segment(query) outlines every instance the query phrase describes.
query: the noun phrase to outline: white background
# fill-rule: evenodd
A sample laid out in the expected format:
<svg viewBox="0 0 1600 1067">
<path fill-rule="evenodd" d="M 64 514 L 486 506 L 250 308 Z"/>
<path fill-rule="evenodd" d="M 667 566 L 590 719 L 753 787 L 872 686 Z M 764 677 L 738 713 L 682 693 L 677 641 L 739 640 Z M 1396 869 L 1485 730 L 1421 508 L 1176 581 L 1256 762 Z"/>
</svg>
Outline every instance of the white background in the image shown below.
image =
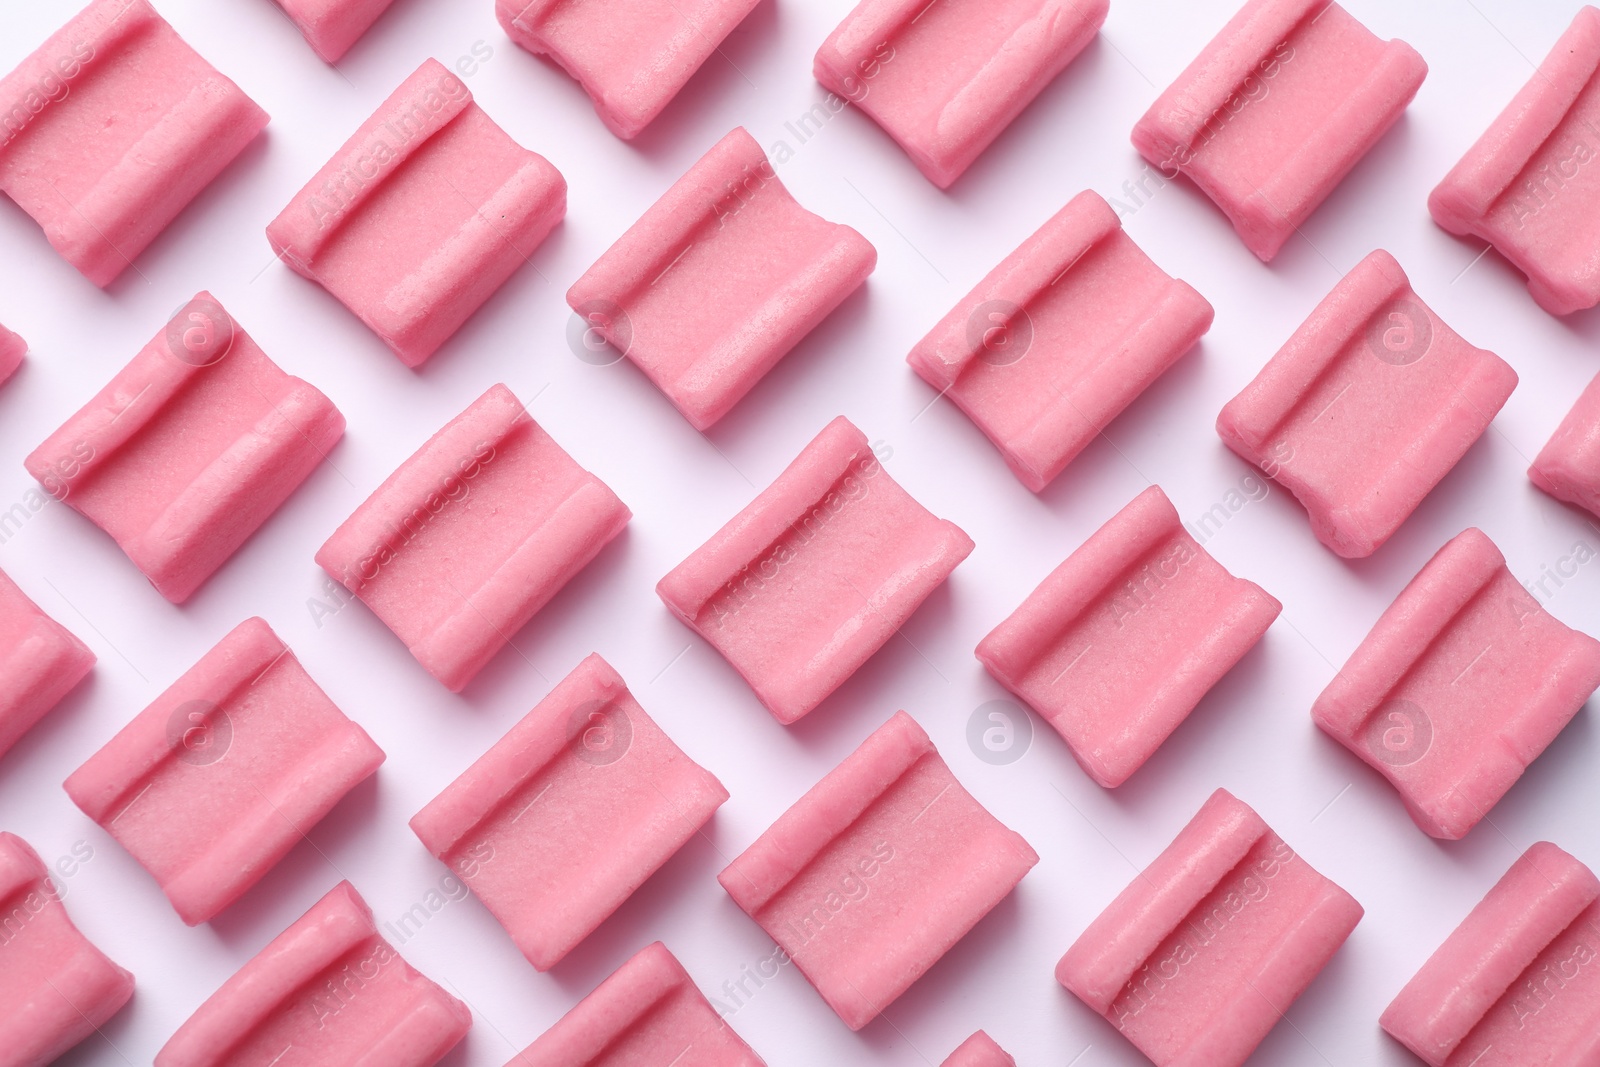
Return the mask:
<svg viewBox="0 0 1600 1067">
<path fill-rule="evenodd" d="M 195 290 L 209 288 L 280 365 L 326 391 L 348 418 L 350 430 L 324 466 L 184 608 L 168 605 L 103 534 L 67 507 L 51 504 L 0 547 L 0 566 L 99 655 L 94 674 L 0 762 L 0 827 L 22 834 L 50 862 L 85 840 L 95 857 L 63 885 L 73 920 L 139 980 L 133 1003 L 63 1063 L 147 1064 L 167 1037 L 228 975 L 345 876 L 384 920 L 396 920 L 445 876 L 405 823 L 590 651 L 610 659 L 650 713 L 733 793 L 712 824 L 550 975 L 537 974 L 474 898 L 448 904 L 401 952 L 473 1006 L 475 1026 L 447 1065 L 501 1065 L 648 940 L 662 938 L 709 993 L 771 952 L 771 943 L 714 882 L 720 867 L 898 707 L 925 725 L 962 782 L 1043 856 L 1022 885 L 878 1022 L 852 1035 L 792 967 L 733 1015 L 733 1025 L 772 1065 L 934 1064 L 981 1026 L 1026 1064 L 1133 1065 L 1144 1059 L 1052 979 L 1059 954 L 1221 785 L 1252 804 L 1292 846 L 1366 905 L 1366 920 L 1252 1060 L 1257 1065 L 1413 1063 L 1376 1025 L 1390 998 L 1525 846 L 1549 838 L 1599 867 L 1600 737 L 1586 710 L 1465 842 L 1439 844 L 1416 830 L 1383 780 L 1314 728 L 1307 709 L 1392 597 L 1438 547 L 1469 524 L 1484 527 L 1527 581 L 1600 532 L 1530 487 L 1523 471 L 1599 365 L 1594 312 L 1559 321 L 1538 309 L 1509 265 L 1431 224 L 1425 196 L 1530 75 L 1579 7 L 1577 0 L 1350 0 L 1347 6 L 1381 36 L 1409 40 L 1432 66 L 1415 104 L 1269 268 L 1250 255 L 1215 208 L 1188 186 L 1168 185 L 1125 221 L 1159 265 L 1196 286 L 1218 310 L 1211 334 L 1038 498 L 1023 488 L 972 424 L 909 371 L 903 355 L 985 272 L 1082 188 L 1113 196 L 1144 167 L 1127 140 L 1133 123 L 1232 13 L 1236 0 L 1117 0 L 1103 33 L 947 194 L 931 186 L 878 128 L 852 109 L 802 146 L 783 127 L 822 99 L 810 58 L 851 0 L 764 0 L 661 119 L 630 145 L 609 135 L 574 82 L 508 42 L 485 0 L 401 0 L 335 70 L 321 63 L 269 0 L 156 0 L 182 34 L 272 114 L 269 130 L 105 293 L 83 280 L 9 201 L 0 203 L 0 319 L 32 342 L 30 361 L 0 392 L 0 509 L 31 489 L 21 458 L 99 388 Z M 998 768 L 977 760 L 964 741 L 972 710 L 1003 695 L 971 650 L 1054 565 L 1153 479 L 1193 521 L 1250 472 L 1216 438 L 1214 418 L 1346 270 L 1379 245 L 1398 256 L 1422 296 L 1468 340 L 1502 354 L 1523 380 L 1494 426 L 1387 546 L 1369 561 L 1342 562 L 1314 541 L 1302 510 L 1281 491 L 1241 509 L 1206 547 L 1284 601 L 1284 616 L 1140 773 L 1115 793 L 1096 787 L 1042 727 L 1022 761 Z M 559 167 L 572 185 L 569 217 L 532 259 L 420 372 L 411 372 L 327 294 L 273 261 L 262 229 L 369 113 L 427 55 L 452 65 L 481 41 L 494 53 L 466 82 L 493 119 Z M 337 703 L 376 738 L 389 760 L 237 905 L 206 927 L 185 928 L 147 874 L 64 796 L 62 779 L 233 626 L 252 613 L 266 617 Z M 315 549 L 400 461 L 496 380 L 510 384 L 543 426 L 634 509 L 634 523 L 458 697 L 443 690 L 361 604 L 317 622 L 308 604 L 324 596 Z M 779 174 L 803 205 L 862 231 L 880 250 L 878 272 L 705 438 L 696 433 L 631 365 L 590 366 L 569 351 L 564 290 L 685 169 L 735 124 L 797 149 Z M 838 413 L 892 450 L 886 469 L 928 508 L 965 528 L 978 548 L 890 644 L 820 709 L 791 729 L 776 724 L 727 665 L 658 603 L 653 584 L 763 487 Z M 2 0 L 0 69 L 10 69 L 77 10 L 77 0 Z M 1565 622 L 1600 634 L 1600 564 L 1590 564 L 1547 602 Z"/>
</svg>

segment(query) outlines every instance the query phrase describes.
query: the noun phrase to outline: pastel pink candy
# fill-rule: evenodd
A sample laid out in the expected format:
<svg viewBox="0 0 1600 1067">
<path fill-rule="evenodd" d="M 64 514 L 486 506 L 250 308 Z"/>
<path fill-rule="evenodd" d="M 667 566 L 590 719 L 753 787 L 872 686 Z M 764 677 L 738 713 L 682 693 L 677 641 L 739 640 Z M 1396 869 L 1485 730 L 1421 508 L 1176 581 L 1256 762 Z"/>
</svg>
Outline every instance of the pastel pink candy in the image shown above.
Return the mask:
<svg viewBox="0 0 1600 1067">
<path fill-rule="evenodd" d="M 327 397 L 307 383 L 280 370 L 208 292 L 200 292 L 89 402 L 25 459 L 27 470 L 50 492 L 106 531 L 163 595 L 177 604 L 187 600 L 271 515 L 316 468 L 343 434 L 345 420 Z"/>
<path fill-rule="evenodd" d="M 271 248 L 295 271 L 318 283 L 366 323 L 410 367 L 423 363 L 522 265 L 566 213 L 566 181 L 546 159 L 518 145 L 476 105 L 465 84 L 436 60 L 428 59 L 377 110 L 266 229 Z"/>
<path fill-rule="evenodd" d="M 1600 376 L 1596 376 L 1586 388 L 1553 435 L 1535 459 L 1528 472 L 1529 479 L 1539 488 L 1555 498 L 1581 507 L 1600 517 Z"/>
<path fill-rule="evenodd" d="M 1008 1054 L 983 1031 L 979 1030 L 970 1037 L 948 1057 L 943 1062 L 942 1067 L 1015 1067 L 1016 1060 Z"/>
<path fill-rule="evenodd" d="M 458 1043 L 472 1025 L 469 1007 L 411 967 L 378 932 L 370 909 L 348 881 L 340 883 L 240 969 L 194 1012 L 155 1056 L 155 1067 L 231 1067 L 238 1064 L 268 1064 L 288 1053 L 285 1064 L 297 1059 L 323 1067 L 431 1067 Z"/>
<path fill-rule="evenodd" d="M 1195 290 L 1163 273 L 1122 230 L 1119 217 L 1099 194 L 1084 191 L 981 281 L 911 352 L 907 361 L 929 384 L 956 403 L 997 446 L 1015 475 L 1032 490 L 1039 493 L 1120 413 L 1199 340 L 1212 323 L 1213 309 Z"/>
<path fill-rule="evenodd" d="M 1027 702 L 1059 732 L 1086 773 L 1107 789 L 1120 785 L 1148 759 L 1216 683 L 1258 642 L 1281 611 L 1281 603 L 1254 584 L 1230 575 L 1187 532 L 1162 489 L 1152 485 L 1115 516 L 1054 571 L 1011 616 L 979 643 L 976 655 L 996 678 Z"/>
<path fill-rule="evenodd" d="M 876 263 L 876 250 L 852 228 L 831 223 L 802 208 L 786 190 L 763 151 L 743 128 L 736 128 L 700 160 L 571 287 L 566 300 L 588 328 L 584 344 L 597 350 L 602 340 L 630 358 L 697 429 L 705 430 L 719 420 L 791 349 L 864 282 Z"/>
<path fill-rule="evenodd" d="M 591 655 L 483 756 L 410 821 L 428 851 L 446 863 L 495 915 L 527 958 L 541 971 L 549 970 L 633 894 L 635 890 L 698 832 L 729 795 L 715 777 L 688 758 L 638 704 L 619 675 L 599 655 Z"/>
<path fill-rule="evenodd" d="M 889 640 L 974 547 L 972 542 L 956 525 L 932 516 L 885 473 L 863 433 L 841 416 L 830 423 L 768 488 L 656 586 L 664 604 L 731 662 L 778 721 L 790 724 L 813 710 Z"/>
<path fill-rule="evenodd" d="M 1346 558 L 1367 557 L 1383 545 L 1488 427 L 1517 384 L 1517 373 L 1495 354 L 1468 345 L 1417 296 L 1394 257 L 1380 250 L 1369 255 L 1336 286 L 1258 376 L 1221 411 L 1216 428 L 1227 446 L 1292 492 L 1308 512 L 1316 537 L 1336 553 Z"/>
<path fill-rule="evenodd" d="M 575 0 L 496 0 L 496 17 L 513 41 L 534 54 L 546 56 L 577 80 L 592 99 L 599 117 L 614 134 L 628 140 L 652 123 L 760 0 L 618 0 L 602 5 Z"/>
<path fill-rule="evenodd" d="M 1551 314 L 1564 315 L 1600 304 L 1600 193 L 1588 169 L 1600 154 L 1600 135 L 1594 126 L 1600 115 L 1600 92 L 1594 76 L 1600 71 L 1600 10 L 1588 5 L 1579 10 L 1573 22 L 1527 84 L 1435 190 L 1428 201 L 1432 217 L 1446 231 L 1485 239 L 1527 276 L 1531 295 Z"/>
<path fill-rule="evenodd" d="M 1527 849 L 1383 1012 L 1382 1028 L 1432 1067 L 1525 1067 L 1536 1064 L 1552 1067 L 1577 1067 L 1600 1060 L 1600 948 L 1600 882 L 1586 865 L 1551 843 L 1540 842 Z"/>
<path fill-rule="evenodd" d="M 920 726 L 903 711 L 896 714 L 786 812 L 718 876 L 731 898 L 768 933 L 852 1031 L 862 1029 L 903 993 L 1014 889 L 1039 858 L 1025 840 L 1004 826 L 959 784 Z"/>
<path fill-rule="evenodd" d="M 647 1064 L 680 1064 L 698 1067 L 763 1067 L 764 1062 L 731 1028 L 706 999 L 677 959 L 659 942 L 651 943 L 626 962 L 505 1067 L 630 1067 Z"/>
<path fill-rule="evenodd" d="M 7 575 L 0 571 L 0 756 L 4 755 L 24 733 L 41 720 L 91 670 L 96 657 L 81 641 L 42 611 Z"/>
<path fill-rule="evenodd" d="M 1404 41 L 1382 41 L 1340 6 L 1327 0 L 1249 0 L 1133 128 L 1134 147 L 1169 179 L 1184 173 L 1219 206 L 1254 254 L 1268 262 L 1403 113 L 1427 74 L 1427 65 Z"/>
<path fill-rule="evenodd" d="M 319 56 L 329 63 L 337 62 L 392 4 L 394 0 L 273 0 L 288 14 Z"/>
<path fill-rule="evenodd" d="M 1600 686 L 1600 641 L 1571 629 L 1549 614 L 1508 570 L 1503 556 L 1487 536 L 1473 527 L 1446 544 L 1402 591 L 1316 702 L 1311 713 L 1319 726 L 1392 782 L 1418 826 L 1435 838 L 1460 839 L 1498 802 Z"/>
<path fill-rule="evenodd" d="M 1350 935 L 1364 913 L 1360 905 L 1291 850 L 1250 807 L 1219 788 L 1167 849 L 1095 920 L 1059 962 L 1056 979 L 1106 1019 L 1158 1067 L 1240 1067 Z"/>
<path fill-rule="evenodd" d="M 18 335 L 0 325 L 0 383 L 4 383 L 19 367 L 27 352 L 26 342 Z"/>
<path fill-rule="evenodd" d="M 8 1067 L 45 1067 L 96 1031 L 128 1001 L 134 990 L 134 977 L 105 956 L 73 925 L 40 857 L 24 840 L 10 833 L 0 832 L 0 918 L 4 918 L 0 941 L 0 1005 L 0 1061 Z"/>
<path fill-rule="evenodd" d="M 579 466 L 530 416 L 508 387 L 495 385 L 418 450 L 368 498 L 317 552 L 316 562 L 360 599 L 405 643 L 421 665 L 453 691 L 460 691 L 517 632 L 628 523 L 631 513 L 601 480 Z"/>
<path fill-rule="evenodd" d="M 209 920 L 244 894 L 356 785 L 374 773 L 385 757 L 363 729 L 341 713 L 264 621 L 255 617 L 239 625 L 67 779 L 64 787 L 75 804 L 97 822 L 155 877 L 182 919 L 191 926 Z"/>
<path fill-rule="evenodd" d="M 0 82 L 0 188 L 36 221 L 57 251 L 95 284 L 107 287 L 242 150 L 267 125 L 268 115 L 183 41 L 146 0 L 95 0 Z"/>
<path fill-rule="evenodd" d="M 923 0 L 862 0 L 820 47 L 813 66 L 817 80 L 840 98 L 855 103 L 897 141 L 927 177 L 942 189 L 952 184 L 1060 72 L 1087 46 L 1107 17 L 1109 0 L 960 0 L 932 5 Z"/>
</svg>

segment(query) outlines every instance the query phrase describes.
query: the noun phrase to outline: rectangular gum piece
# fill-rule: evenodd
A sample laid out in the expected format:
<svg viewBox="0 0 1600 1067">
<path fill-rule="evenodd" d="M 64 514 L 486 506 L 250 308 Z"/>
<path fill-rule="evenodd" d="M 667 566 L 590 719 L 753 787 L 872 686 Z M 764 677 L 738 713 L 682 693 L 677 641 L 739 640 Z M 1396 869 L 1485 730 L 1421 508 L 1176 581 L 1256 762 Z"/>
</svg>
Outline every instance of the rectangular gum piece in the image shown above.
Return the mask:
<svg viewBox="0 0 1600 1067">
<path fill-rule="evenodd" d="M 1213 307 L 1186 283 L 1170 278 L 1123 231 L 1119 217 L 1099 194 L 1084 191 L 995 268 L 912 350 L 907 361 L 928 384 L 950 398 L 995 444 L 1016 476 L 1031 490 L 1039 493 L 1120 413 L 1198 341 L 1213 321 Z"/>
<path fill-rule="evenodd" d="M 1185 529 L 1162 489 L 1152 485 L 1096 532 L 1029 595 L 1022 605 L 979 644 L 976 654 L 992 675 L 1025 701 L 1060 733 L 1077 761 L 1096 782 L 1109 789 L 1124 783 L 1189 715 L 1208 691 L 1258 642 L 1281 611 L 1281 604 L 1254 583 L 1234 577 L 1201 547 Z"/>
<path fill-rule="evenodd" d="M 1600 642 L 1569 628 L 1544 610 L 1507 568 L 1503 556 L 1486 535 L 1472 527 L 1445 545 L 1401 592 L 1315 703 L 1311 713 L 1317 724 L 1394 784 L 1416 824 L 1434 838 L 1461 839 L 1504 795 L 1569 722 L 1600 684 Z"/>
<path fill-rule="evenodd" d="M 267 519 L 312 472 L 344 433 L 345 420 L 327 397 L 306 382 L 283 372 L 207 292 L 200 292 L 101 391 L 25 459 L 25 466 L 44 488 L 107 532 L 164 597 L 178 604 L 188 599 Z"/>
<path fill-rule="evenodd" d="M 107 287 L 266 126 L 269 117 L 232 82 L 199 56 L 145 0 L 95 0 L 0 82 L 0 188 L 40 225 L 51 245 L 94 284 Z"/>
<path fill-rule="evenodd" d="M 942 1067 L 1015 1067 L 1016 1060 L 1007 1053 L 981 1029 L 970 1037 L 948 1057 L 943 1062 Z"/>
<path fill-rule="evenodd" d="M 1096 35 L 1108 14 L 1109 0 L 984 0 L 974 3 L 930 3 L 926 0 L 862 0 L 819 48 L 814 61 L 815 79 L 839 97 L 855 103 L 897 141 L 928 179 L 947 189 Z"/>
<path fill-rule="evenodd" d="M 182 919 L 191 926 L 208 921 L 244 894 L 356 785 L 374 773 L 385 756 L 364 730 L 341 713 L 264 621 L 253 617 L 234 629 L 67 779 L 64 786 L 74 803 L 119 842 L 156 879 Z"/>
<path fill-rule="evenodd" d="M 330 64 L 337 62 L 392 4 L 394 0 L 272 0 L 280 6 L 300 30 L 318 56 Z"/>
<path fill-rule="evenodd" d="M 1055 973 L 1059 982 L 1105 1018 L 1158 1067 L 1240 1067 L 1350 935 L 1364 913 L 1357 902 L 1292 851 L 1250 807 L 1220 788 L 1156 860 L 1096 919 L 1062 958 Z"/>
<path fill-rule="evenodd" d="M 1340 282 L 1250 384 L 1224 407 L 1216 423 L 1219 434 L 1229 447 L 1293 493 L 1308 512 L 1316 536 L 1340 557 L 1367 557 L 1380 548 L 1486 430 L 1518 383 L 1515 371 L 1494 353 L 1473 347 L 1452 330 L 1416 295 L 1400 265 L 1385 251 L 1372 252 Z"/>
<path fill-rule="evenodd" d="M 1600 305 L 1600 187 L 1585 168 L 1600 155 L 1600 89 L 1595 76 L 1600 70 L 1600 10 L 1585 5 L 1531 79 L 1429 197 L 1429 210 L 1438 225 L 1455 234 L 1476 236 L 1490 243 L 1528 277 L 1530 294 L 1546 310 L 1559 316 Z"/>
<path fill-rule="evenodd" d="M 1600 375 L 1589 384 L 1530 467 L 1527 475 L 1538 488 L 1557 499 L 1582 507 L 1593 515 L 1600 517 Z"/>
<path fill-rule="evenodd" d="M 365 603 L 404 642 L 422 666 L 453 691 L 459 692 L 567 582 L 585 567 L 626 525 L 632 514 L 602 481 L 578 465 L 530 416 L 508 387 L 498 383 L 436 434 L 379 487 L 317 552 L 316 562 Z"/>
<path fill-rule="evenodd" d="M 616 671 L 598 655 L 590 655 L 495 745 L 411 820 L 411 827 L 431 853 L 449 866 L 492 912 L 537 970 L 547 971 L 592 932 L 702 828 L 729 795 L 717 779 L 686 756 L 640 706 Z"/>
<path fill-rule="evenodd" d="M 40 857 L 24 840 L 10 833 L 0 832 L 0 913 L 6 917 L 0 943 L 0 1032 L 0 1053 L 8 1067 L 45 1067 L 90 1035 L 122 1008 L 134 991 L 134 977 L 103 954 L 72 923 Z"/>
<path fill-rule="evenodd" d="M 1402 41 L 1382 41 L 1340 6 L 1327 0 L 1249 0 L 1133 128 L 1133 143 L 1143 157 L 1170 178 L 1185 173 L 1220 207 L 1253 253 L 1268 262 L 1403 113 L 1426 76 L 1427 66 L 1415 50 Z"/>
<path fill-rule="evenodd" d="M 27 345 L 23 339 L 0 324 L 0 384 L 2 384 L 14 374 L 22 362 L 27 352 Z"/>
<path fill-rule="evenodd" d="M 1540 841 L 1527 850 L 1416 974 L 1381 1016 L 1381 1027 L 1431 1067 L 1525 1067 L 1530 1064 L 1575 1067 L 1600 1061 L 1600 970 L 1592 966 L 1600 955 L 1600 882 L 1586 865 L 1552 844 Z"/>
<path fill-rule="evenodd" d="M 319 284 L 353 312 L 410 367 L 421 365 L 524 263 L 566 213 L 566 181 L 545 158 L 520 146 L 477 106 L 465 84 L 436 60 L 428 59 L 374 113 L 266 229 L 273 251 L 298 273 Z"/>
<path fill-rule="evenodd" d="M 537 55 L 547 56 L 582 85 L 604 124 L 619 137 L 630 140 L 652 123 L 760 0 L 615 0 L 603 5 L 572 0 L 496 0 L 496 18 L 515 43 Z"/>
<path fill-rule="evenodd" d="M 431 1067 L 462 1039 L 472 1024 L 468 1007 L 410 966 L 378 932 L 370 909 L 348 881 L 340 883 L 233 975 L 195 1011 L 155 1056 L 154 1067 L 229 1067 L 236 1064 L 272 1064 L 292 1049 L 303 1062 L 326 1064 L 381 1064 L 385 1067 Z"/>
<path fill-rule="evenodd" d="M 903 711 L 897 713 L 787 811 L 719 875 L 719 881 L 740 908 L 762 926 L 851 1030 L 860 1030 L 903 993 L 1013 890 L 1039 858 L 1023 838 L 1000 823 L 957 781 L 921 727 Z"/>
<path fill-rule="evenodd" d="M 76 637 L 42 611 L 4 572 L 0 572 L 0 757 L 5 753 L 91 671 L 95 655 Z"/>
<path fill-rule="evenodd" d="M 656 586 L 662 601 L 731 663 L 777 720 L 788 725 L 809 713 L 886 643 L 975 546 L 958 527 L 929 513 L 885 472 L 864 435 L 843 416 L 833 420 L 768 488 Z"/>
<path fill-rule="evenodd" d="M 631 1067 L 644 1064 L 703 1067 L 764 1067 L 765 1062 L 742 1040 L 711 1005 L 676 958 L 659 941 L 644 947 L 505 1067 Z"/>
<path fill-rule="evenodd" d="M 594 334 L 634 361 L 696 429 L 704 431 L 725 415 L 780 359 L 864 282 L 876 264 L 876 250 L 855 229 L 823 220 L 794 201 L 755 140 L 742 127 L 730 132 L 664 194 L 567 292 L 568 303 Z"/>
</svg>

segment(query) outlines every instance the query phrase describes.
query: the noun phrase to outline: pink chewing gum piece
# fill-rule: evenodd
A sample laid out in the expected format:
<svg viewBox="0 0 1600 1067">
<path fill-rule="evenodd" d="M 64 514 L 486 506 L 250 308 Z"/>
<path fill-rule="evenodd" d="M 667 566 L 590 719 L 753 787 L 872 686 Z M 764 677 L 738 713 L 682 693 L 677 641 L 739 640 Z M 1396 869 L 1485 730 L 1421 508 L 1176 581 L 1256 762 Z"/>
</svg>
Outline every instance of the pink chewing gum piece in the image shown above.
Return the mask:
<svg viewBox="0 0 1600 1067">
<path fill-rule="evenodd" d="M 1573 1067 L 1600 1062 L 1600 966 L 1600 882 L 1588 867 L 1551 843 L 1541 841 L 1526 851 L 1402 990 L 1381 1017 L 1382 1028 L 1432 1067 Z"/>
<path fill-rule="evenodd" d="M 1530 467 L 1527 475 L 1538 488 L 1557 499 L 1582 507 L 1594 515 L 1600 516 L 1600 375 L 1592 380 Z"/>
<path fill-rule="evenodd" d="M 1600 9 L 1584 6 L 1536 73 L 1431 195 L 1428 208 L 1438 225 L 1455 234 L 1476 236 L 1490 243 L 1528 277 L 1530 294 L 1551 314 L 1563 315 L 1600 305 L 1600 180 L 1588 166 L 1600 155 L 1600 88 L 1594 76 L 1600 69 Z"/>
<path fill-rule="evenodd" d="M 7 575 L 0 571 L 0 756 L 4 755 L 24 733 L 41 720 L 57 703 L 88 674 L 97 657 L 77 638 L 41 610 Z"/>
<path fill-rule="evenodd" d="M 269 117 L 233 83 L 198 55 L 145 0 L 95 0 L 0 82 L 0 188 L 39 224 L 55 249 L 96 285 L 107 287 L 266 126 Z"/>
<path fill-rule="evenodd" d="M 1317 724 L 1394 784 L 1416 824 L 1434 838 L 1460 839 L 1495 805 L 1600 687 L 1600 642 L 1569 628 L 1545 611 L 1506 567 L 1504 557 L 1486 535 L 1472 527 L 1445 545 L 1401 592 L 1315 703 L 1311 713 Z"/>
<path fill-rule="evenodd" d="M 337 62 L 392 4 L 394 0 L 274 0 L 294 22 L 318 56 L 330 64 Z"/>
<path fill-rule="evenodd" d="M 703 995 L 677 959 L 659 941 L 644 947 L 505 1067 L 631 1067 L 648 1064 L 702 1067 L 764 1067 L 765 1062 L 738 1036 Z"/>
<path fill-rule="evenodd" d="M 1244 803 L 1219 788 L 1167 849 L 1097 918 L 1062 958 L 1055 972 L 1059 982 L 1112 1024 L 1158 1067 L 1236 1067 L 1241 1066 L 1354 930 L 1364 911 L 1356 901 L 1300 858 Z"/>
<path fill-rule="evenodd" d="M 428 672 L 457 693 L 569 581 L 625 527 L 632 514 L 601 480 L 582 468 L 535 422 L 508 388 L 498 383 L 435 435 L 379 487 L 317 552 L 316 563 L 363 601 L 401 639 Z"/>
<path fill-rule="evenodd" d="M 998 447 L 1012 471 L 1034 492 L 1040 492 L 1119 414 L 1192 347 L 1210 327 L 1214 309 L 1193 288 L 1164 274 L 1121 229 L 1120 219 L 1099 194 L 1084 191 L 986 276 L 911 352 L 907 361 L 926 382 L 956 403 Z"/>
<path fill-rule="evenodd" d="M 652 123 L 760 0 L 520 0 L 496 0 L 496 17 L 511 39 L 527 51 L 549 58 L 581 84 L 605 125 L 620 138 L 631 139 Z"/>
<path fill-rule="evenodd" d="M 25 459 L 27 470 L 51 493 L 107 532 L 164 597 L 178 604 L 188 599 L 267 519 L 317 467 L 344 432 L 344 418 L 327 397 L 306 382 L 283 372 L 210 295 L 202 291 L 85 406 Z"/>
<path fill-rule="evenodd" d="M 886 643 L 975 546 L 956 525 L 931 515 L 885 473 L 862 432 L 841 416 L 830 423 L 768 488 L 656 586 L 663 603 L 730 661 L 780 723 L 789 724 L 808 714 Z"/>
<path fill-rule="evenodd" d="M 4 383 L 19 367 L 27 352 L 27 346 L 23 338 L 0 325 L 0 384 Z"/>
<path fill-rule="evenodd" d="M 411 967 L 378 932 L 370 908 L 348 881 L 340 883 L 240 969 L 194 1012 L 155 1056 L 155 1067 L 218 1067 L 300 1061 L 326 1067 L 431 1067 L 458 1043 L 472 1025 L 468 1007 Z"/>
<path fill-rule="evenodd" d="M 1516 387 L 1518 376 L 1500 357 L 1465 342 L 1418 297 L 1394 257 L 1380 250 L 1363 259 L 1338 285 L 1256 377 L 1219 415 L 1216 428 L 1227 446 L 1289 490 L 1307 510 L 1317 538 L 1345 558 L 1367 557 L 1380 548 L 1480 437 Z"/>
<path fill-rule="evenodd" d="M 492 748 L 411 820 L 411 827 L 431 853 L 447 864 L 492 912 L 537 970 L 547 971 L 592 932 L 703 827 L 729 795 L 719 781 L 684 754 L 638 704 L 621 677 L 599 655 L 590 655 Z"/>
<path fill-rule="evenodd" d="M 814 216 L 794 200 L 753 138 L 741 126 L 726 136 L 669 190 L 568 290 L 567 301 L 593 332 L 631 359 L 697 429 L 704 431 L 726 414 L 780 359 L 864 282 L 877 262 L 875 248 L 855 230 Z"/>
<path fill-rule="evenodd" d="M 1107 17 L 1109 0 L 898 0 L 862 0 L 821 46 L 814 60 L 815 79 L 839 97 L 858 105 L 901 145 L 919 169 L 940 188 L 948 188 L 1094 37 Z"/>
<path fill-rule="evenodd" d="M 1015 1067 L 1016 1061 L 983 1031 L 979 1030 L 970 1037 L 948 1057 L 943 1062 L 942 1067 Z"/>
<path fill-rule="evenodd" d="M 210 920 L 246 892 L 355 786 L 375 772 L 385 756 L 364 730 L 341 713 L 264 621 L 255 617 L 239 625 L 67 779 L 64 787 L 74 803 L 116 839 L 156 879 L 182 919 L 191 926 Z"/>
<path fill-rule="evenodd" d="M 521 266 L 566 213 L 566 181 L 546 159 L 518 145 L 476 105 L 464 82 L 430 58 L 394 92 L 266 229 L 272 249 L 296 272 L 319 284 L 354 313 L 411 368 L 422 364 Z"/>
<path fill-rule="evenodd" d="M 790 808 L 718 877 L 722 886 L 796 964 L 828 1004 L 852 1030 L 860 1030 L 903 993 L 1014 889 L 1039 858 L 1023 838 L 1002 825 L 957 781 L 921 727 L 903 711 L 898 713 Z"/>
<path fill-rule="evenodd" d="M 0 933 L 0 1017 L 0 1061 L 8 1067 L 45 1067 L 94 1032 L 128 1002 L 134 991 L 134 977 L 103 954 L 72 923 L 40 857 L 24 840 L 10 833 L 0 832 L 0 914 L 6 918 Z"/>
<path fill-rule="evenodd" d="M 1184 173 L 1222 209 L 1253 254 L 1268 262 L 1403 113 L 1426 76 L 1427 66 L 1415 50 L 1402 41 L 1382 41 L 1338 5 L 1327 0 L 1249 0 L 1134 127 L 1132 140 L 1141 155 L 1170 178 Z"/>
<path fill-rule="evenodd" d="M 1048 576 L 1014 613 L 979 644 L 976 654 L 992 675 L 1029 704 L 1060 733 L 1077 761 L 1096 782 L 1109 789 L 1120 785 L 1150 757 L 1218 681 L 1259 641 L 1281 611 L 1281 603 L 1253 583 L 1232 576 L 1187 533 L 1168 497 L 1153 485 L 1116 515 Z"/>
</svg>

